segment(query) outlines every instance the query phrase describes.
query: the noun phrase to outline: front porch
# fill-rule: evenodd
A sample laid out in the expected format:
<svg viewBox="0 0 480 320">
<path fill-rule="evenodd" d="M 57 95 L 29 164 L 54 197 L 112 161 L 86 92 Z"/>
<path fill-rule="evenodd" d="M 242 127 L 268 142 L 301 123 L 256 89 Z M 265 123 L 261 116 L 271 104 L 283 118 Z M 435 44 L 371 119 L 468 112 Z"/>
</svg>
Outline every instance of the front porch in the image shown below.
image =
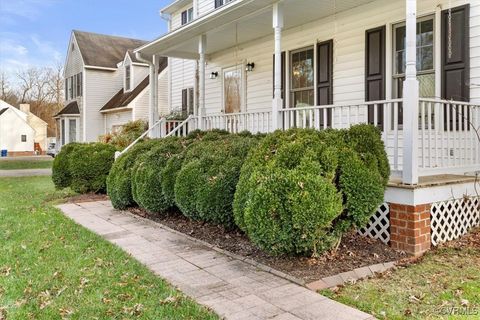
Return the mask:
<svg viewBox="0 0 480 320">
<path fill-rule="evenodd" d="M 170 132 L 172 127 L 179 126 L 172 134 L 186 134 L 193 129 L 222 129 L 235 133 L 243 131 L 268 132 L 293 128 L 340 129 L 365 122 L 379 126 L 390 162 L 393 178 L 402 178 L 402 183 L 416 185 L 420 177 L 442 174 L 471 174 L 480 167 L 480 140 L 477 131 L 480 125 L 479 104 L 469 102 L 470 90 L 465 90 L 465 83 L 452 84 L 445 77 L 442 68 L 448 60 L 446 53 L 453 59 L 465 54 L 465 50 L 449 43 L 464 44 L 461 39 L 444 40 L 443 29 L 453 28 L 463 21 L 446 22 L 451 14 L 468 16 L 468 9 L 449 8 L 460 3 L 427 1 L 403 0 L 393 1 L 367 0 L 353 4 L 342 0 L 322 2 L 304 1 L 300 7 L 294 0 L 274 1 L 243 1 L 237 0 L 137 50 L 138 56 L 156 59 L 160 56 L 198 60 L 194 100 L 194 113 L 183 123 L 173 123 L 161 130 L 152 131 L 152 136 L 164 136 Z M 418 35 L 427 40 L 422 47 L 431 47 L 426 54 L 419 50 Z M 375 18 L 364 20 L 369 12 L 378 14 Z M 401 45 L 397 39 L 402 33 L 405 37 Z M 397 53 L 401 51 L 404 60 L 397 60 Z M 311 40 L 309 33 L 319 34 Z M 231 81 L 237 89 L 231 90 Z M 397 70 L 402 61 L 404 66 Z"/>
</svg>

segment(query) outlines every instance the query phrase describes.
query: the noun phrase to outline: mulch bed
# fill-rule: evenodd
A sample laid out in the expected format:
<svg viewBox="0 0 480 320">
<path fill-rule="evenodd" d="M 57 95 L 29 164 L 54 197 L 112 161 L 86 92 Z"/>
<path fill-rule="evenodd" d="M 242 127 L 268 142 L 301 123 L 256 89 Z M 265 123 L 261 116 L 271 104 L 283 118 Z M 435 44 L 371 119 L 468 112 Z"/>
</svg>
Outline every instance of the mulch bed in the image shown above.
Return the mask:
<svg viewBox="0 0 480 320">
<path fill-rule="evenodd" d="M 190 220 L 180 214 L 173 213 L 166 215 L 153 217 L 140 208 L 130 208 L 131 213 L 153 220 L 185 234 L 204 241 L 235 254 L 250 258 L 308 283 L 325 277 L 334 275 L 361 267 L 382 263 L 396 261 L 406 258 L 404 253 L 396 251 L 379 241 L 363 237 L 353 232 L 345 235 L 337 251 L 326 253 L 317 258 L 310 258 L 294 256 L 272 256 L 254 246 L 249 240 L 245 234 L 238 230 L 228 230 L 216 225 Z"/>
</svg>

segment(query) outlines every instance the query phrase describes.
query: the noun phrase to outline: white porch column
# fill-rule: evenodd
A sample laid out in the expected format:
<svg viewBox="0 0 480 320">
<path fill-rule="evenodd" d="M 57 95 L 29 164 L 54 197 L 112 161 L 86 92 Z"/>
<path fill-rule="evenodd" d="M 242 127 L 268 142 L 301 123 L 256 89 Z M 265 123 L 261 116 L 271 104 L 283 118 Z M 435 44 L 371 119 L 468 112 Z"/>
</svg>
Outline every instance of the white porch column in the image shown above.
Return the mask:
<svg viewBox="0 0 480 320">
<path fill-rule="evenodd" d="M 153 56 L 153 63 L 149 63 L 149 85 L 150 89 L 149 96 L 149 115 L 148 120 L 149 128 L 152 128 L 155 124 L 155 99 L 156 101 L 155 92 L 157 90 L 154 90 L 155 86 L 155 59 Z M 150 139 L 151 138 L 156 138 L 155 133 L 154 131 L 150 131 L 148 135 Z"/>
<path fill-rule="evenodd" d="M 198 83 L 199 91 L 198 95 L 199 97 L 199 101 L 198 106 L 199 104 L 198 117 L 198 127 L 201 131 L 205 129 L 204 118 L 206 114 L 205 97 L 205 73 L 206 65 L 205 67 L 206 61 L 205 55 L 206 49 L 206 34 L 199 36 L 199 45 L 198 49 L 199 55 L 198 67 L 199 77 Z"/>
<path fill-rule="evenodd" d="M 418 134 L 419 96 L 419 84 L 417 79 L 417 75 L 416 60 L 417 62 L 416 46 L 417 4 L 417 0 L 406 0 L 406 66 L 405 79 L 403 87 L 403 149 L 403 183 L 412 185 L 418 183 Z"/>
<path fill-rule="evenodd" d="M 284 21 L 283 2 L 279 1 L 273 5 L 273 21 L 274 35 L 275 57 L 275 68 L 274 72 L 275 76 L 274 89 L 274 96 L 272 106 L 272 130 L 276 130 L 282 128 L 282 117 L 279 111 L 283 108 L 282 89 L 282 64 L 281 62 L 282 46 L 281 42 L 282 38 L 282 30 L 284 25 Z"/>
<path fill-rule="evenodd" d="M 153 84 L 152 89 L 153 87 L 153 100 L 152 111 L 151 113 L 153 117 L 153 126 L 158 120 L 159 122 L 158 100 L 158 72 L 160 57 L 156 55 L 153 55 L 153 61 L 154 71 Z M 153 130 L 153 134 L 155 138 L 157 138 L 161 137 L 160 133 L 160 129 L 161 128 L 157 127 Z"/>
</svg>

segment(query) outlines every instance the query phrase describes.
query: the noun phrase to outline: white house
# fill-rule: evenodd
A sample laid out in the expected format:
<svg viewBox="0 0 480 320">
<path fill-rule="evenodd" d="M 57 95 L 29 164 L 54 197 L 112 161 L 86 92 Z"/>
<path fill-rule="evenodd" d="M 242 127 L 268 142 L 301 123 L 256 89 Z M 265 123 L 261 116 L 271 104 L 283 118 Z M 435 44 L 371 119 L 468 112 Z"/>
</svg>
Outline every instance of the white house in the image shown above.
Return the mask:
<svg viewBox="0 0 480 320">
<path fill-rule="evenodd" d="M 39 153 L 45 152 L 47 148 L 47 123 L 29 111 L 31 107 L 27 104 L 20 105 L 20 110 L 0 100 L 0 149 L 8 151 L 9 155 L 33 155 L 36 151 Z"/>
<path fill-rule="evenodd" d="M 86 32 L 74 30 L 70 39 L 64 71 L 65 83 L 65 106 L 56 116 L 58 127 L 57 139 L 59 147 L 70 142 L 89 142 L 98 141 L 99 136 L 116 130 L 127 122 L 137 120 L 147 120 L 149 113 L 149 63 L 137 59 L 132 53 L 133 49 L 146 43 L 145 41 L 114 36 Z M 159 114 L 167 114 L 167 102 L 168 70 L 166 66 L 166 59 L 163 59 L 164 64 L 159 66 L 156 84 L 157 98 L 160 102 L 159 107 Z"/>
<path fill-rule="evenodd" d="M 192 129 L 222 128 L 234 132 L 245 130 L 266 132 L 294 127 L 325 128 L 345 128 L 358 123 L 369 123 L 380 127 L 392 169 L 392 179 L 386 194 L 389 209 L 382 213 L 390 216 L 390 240 L 395 247 L 417 254 L 465 229 L 442 217 L 446 210 L 465 216 L 470 209 L 478 216 L 478 208 L 462 204 L 465 194 L 474 194 L 472 174 L 480 169 L 480 144 L 474 130 L 480 125 L 480 1 L 474 0 L 239 0 L 176 0 L 161 12 L 170 16 L 170 29 L 168 33 L 134 51 L 137 56 L 154 64 L 149 73 L 154 71 L 160 57 L 168 57 L 170 62 L 169 105 L 173 108 L 180 103 L 188 105 L 188 97 L 193 96 L 193 115 L 170 134 L 186 133 Z M 404 211 L 408 221 L 422 226 L 407 235 L 402 230 Z M 150 125 L 167 123 L 150 114 Z M 157 99 L 152 95 L 151 110 L 156 110 Z M 472 225 L 480 225 L 480 218 L 469 219 Z M 194 79 L 192 94 L 187 91 L 191 86 Z M 426 209 L 430 215 L 427 222 Z"/>
</svg>

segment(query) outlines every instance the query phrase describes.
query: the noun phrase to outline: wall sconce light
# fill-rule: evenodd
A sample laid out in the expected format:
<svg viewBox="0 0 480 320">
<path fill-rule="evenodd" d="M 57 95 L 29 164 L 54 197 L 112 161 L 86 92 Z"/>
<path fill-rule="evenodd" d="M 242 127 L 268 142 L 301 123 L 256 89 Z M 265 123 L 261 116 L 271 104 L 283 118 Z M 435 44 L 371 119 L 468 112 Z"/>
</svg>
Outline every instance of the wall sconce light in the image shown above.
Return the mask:
<svg viewBox="0 0 480 320">
<path fill-rule="evenodd" d="M 246 64 L 246 70 L 247 72 L 251 72 L 253 71 L 255 67 L 255 63 L 251 62 L 250 62 Z"/>
<path fill-rule="evenodd" d="M 212 72 L 210 75 L 210 79 L 212 79 L 212 80 L 217 78 L 218 76 L 218 72 Z"/>
</svg>

